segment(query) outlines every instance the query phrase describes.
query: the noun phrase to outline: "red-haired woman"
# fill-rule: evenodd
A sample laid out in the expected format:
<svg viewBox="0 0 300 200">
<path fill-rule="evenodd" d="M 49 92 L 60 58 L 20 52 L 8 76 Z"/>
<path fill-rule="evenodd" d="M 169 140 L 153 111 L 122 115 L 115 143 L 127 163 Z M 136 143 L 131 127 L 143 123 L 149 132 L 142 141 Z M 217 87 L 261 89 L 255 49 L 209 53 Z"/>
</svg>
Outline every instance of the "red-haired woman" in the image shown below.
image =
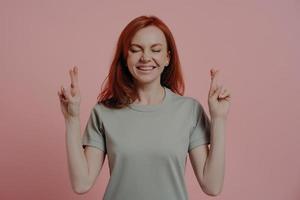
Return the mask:
<svg viewBox="0 0 300 200">
<path fill-rule="evenodd" d="M 80 124 L 79 115 L 80 95 L 78 81 L 78 67 L 70 69 L 71 87 L 67 89 L 62 88 L 58 93 L 66 125 L 66 140 L 69 170 L 73 190 L 79 194 L 85 193 L 92 188 L 101 169 L 107 154 L 110 173 L 110 178 L 103 199 L 108 200 L 187 200 L 188 196 L 184 178 L 186 160 L 188 153 L 196 177 L 203 191 L 209 195 L 216 196 L 221 192 L 224 178 L 224 130 L 230 102 L 230 94 L 225 88 L 217 84 L 218 71 L 211 69 L 211 84 L 208 97 L 209 110 L 211 119 L 209 119 L 202 106 L 195 98 L 184 96 L 184 83 L 179 58 L 174 39 L 168 27 L 158 18 L 154 16 L 141 16 L 132 20 L 123 30 L 118 41 L 115 55 L 111 65 L 106 84 L 98 97 L 98 101 L 92 109 L 82 139 L 80 133 Z"/>
</svg>

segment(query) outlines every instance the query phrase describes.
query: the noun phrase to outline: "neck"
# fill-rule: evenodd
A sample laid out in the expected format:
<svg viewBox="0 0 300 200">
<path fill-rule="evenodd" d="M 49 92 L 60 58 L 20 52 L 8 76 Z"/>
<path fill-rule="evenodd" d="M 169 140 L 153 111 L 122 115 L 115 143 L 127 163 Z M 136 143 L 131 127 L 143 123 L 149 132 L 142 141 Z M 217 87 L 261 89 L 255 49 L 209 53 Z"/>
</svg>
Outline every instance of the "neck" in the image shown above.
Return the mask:
<svg viewBox="0 0 300 200">
<path fill-rule="evenodd" d="M 140 87 L 138 89 L 138 93 L 139 97 L 134 103 L 134 104 L 145 105 L 160 104 L 163 100 L 165 96 L 165 94 L 164 87 L 160 85 L 156 86 L 152 86 L 154 85 L 150 86 L 146 86 Z"/>
</svg>

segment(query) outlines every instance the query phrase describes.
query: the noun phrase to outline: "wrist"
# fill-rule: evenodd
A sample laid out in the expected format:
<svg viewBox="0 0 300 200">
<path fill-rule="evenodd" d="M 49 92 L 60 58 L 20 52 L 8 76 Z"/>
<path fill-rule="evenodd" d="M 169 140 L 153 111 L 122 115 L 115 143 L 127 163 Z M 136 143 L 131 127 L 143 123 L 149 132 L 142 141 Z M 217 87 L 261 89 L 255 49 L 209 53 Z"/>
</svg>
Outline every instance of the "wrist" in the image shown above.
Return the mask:
<svg viewBox="0 0 300 200">
<path fill-rule="evenodd" d="M 213 122 L 226 122 L 227 118 L 225 117 L 212 117 L 211 120 Z"/>
<path fill-rule="evenodd" d="M 76 122 L 80 121 L 80 117 L 78 116 L 73 116 L 65 118 L 65 123 L 69 124 L 68 123 Z"/>
</svg>

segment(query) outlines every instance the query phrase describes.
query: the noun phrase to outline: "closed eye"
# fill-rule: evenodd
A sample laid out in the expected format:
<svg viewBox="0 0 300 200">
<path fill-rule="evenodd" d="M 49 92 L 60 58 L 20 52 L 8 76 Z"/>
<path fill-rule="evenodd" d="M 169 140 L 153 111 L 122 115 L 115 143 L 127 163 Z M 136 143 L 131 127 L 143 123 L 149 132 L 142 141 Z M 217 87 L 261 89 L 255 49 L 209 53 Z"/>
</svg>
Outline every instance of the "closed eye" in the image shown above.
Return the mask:
<svg viewBox="0 0 300 200">
<path fill-rule="evenodd" d="M 153 50 L 153 52 L 160 52 L 162 50 Z"/>
<path fill-rule="evenodd" d="M 131 49 L 130 51 L 134 53 L 139 51 L 140 50 L 135 50 Z"/>
<path fill-rule="evenodd" d="M 136 50 L 130 49 L 131 52 L 136 53 L 134 52 L 139 52 L 141 50 Z M 151 50 L 154 52 L 161 52 L 161 50 Z"/>
</svg>

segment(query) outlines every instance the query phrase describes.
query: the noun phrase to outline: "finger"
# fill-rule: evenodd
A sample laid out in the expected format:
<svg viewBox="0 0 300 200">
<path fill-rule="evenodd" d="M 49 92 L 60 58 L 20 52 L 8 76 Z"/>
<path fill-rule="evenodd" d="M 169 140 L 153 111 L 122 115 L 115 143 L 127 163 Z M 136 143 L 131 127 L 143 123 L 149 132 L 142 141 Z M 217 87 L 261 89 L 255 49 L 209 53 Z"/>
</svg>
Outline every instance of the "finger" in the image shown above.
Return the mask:
<svg viewBox="0 0 300 200">
<path fill-rule="evenodd" d="M 70 69 L 69 72 L 70 77 L 71 81 L 71 87 L 74 87 L 75 85 L 75 81 L 74 76 L 73 69 Z"/>
<path fill-rule="evenodd" d="M 78 85 L 78 68 L 79 67 L 75 66 L 73 68 L 73 73 L 74 77 L 72 78 L 74 78 L 74 82 L 77 87 Z"/>
<path fill-rule="evenodd" d="M 73 68 L 69 70 L 69 72 L 71 80 L 71 88 L 73 88 L 77 87 L 78 83 L 78 69 L 75 65 Z"/>
<path fill-rule="evenodd" d="M 225 86 L 221 85 L 218 90 L 218 96 L 220 96 L 221 95 L 224 88 L 224 87 Z"/>
<path fill-rule="evenodd" d="M 226 93 L 226 88 L 223 88 L 221 92 L 220 93 L 219 97 L 221 98 L 224 97 L 225 91 Z"/>
<path fill-rule="evenodd" d="M 209 96 L 216 96 L 214 95 L 218 92 L 220 85 L 216 85 L 216 88 L 215 89 L 211 91 L 211 95 Z"/>
<path fill-rule="evenodd" d="M 212 69 L 211 72 L 211 78 L 210 91 L 212 92 L 216 90 L 217 89 L 218 79 L 219 71 L 214 69 Z"/>
<path fill-rule="evenodd" d="M 66 88 L 62 86 L 62 93 L 63 95 L 62 96 L 64 100 L 69 100 L 70 98 L 69 94 L 67 93 L 69 93 L 67 89 Z"/>
<path fill-rule="evenodd" d="M 74 88 L 76 89 L 76 92 L 75 91 L 74 89 L 73 92 L 75 96 L 75 93 L 80 93 L 79 92 L 79 83 L 78 78 L 79 80 L 78 75 L 79 77 L 78 72 L 78 68 L 76 65 L 73 70 L 74 74 L 74 78 L 75 86 Z"/>
<path fill-rule="evenodd" d="M 62 98 L 60 92 L 58 91 L 59 92 L 57 92 L 60 102 Z"/>
<path fill-rule="evenodd" d="M 73 68 L 74 74 L 74 80 L 76 83 L 77 85 L 78 83 L 78 81 L 79 77 L 78 79 L 79 70 L 77 66 L 74 66 L 74 70 Z"/>
<path fill-rule="evenodd" d="M 61 91 L 58 91 L 59 98 L 61 103 L 67 103 L 68 101 L 63 93 L 63 91 L 62 90 L 64 89 L 61 89 Z M 64 87 L 60 87 L 62 88 Z"/>
<path fill-rule="evenodd" d="M 61 88 L 61 91 L 58 91 L 58 96 L 61 98 L 65 98 L 65 95 L 63 90 Z"/>
<path fill-rule="evenodd" d="M 215 74 L 216 70 L 217 69 L 211 68 L 210 73 L 212 78 L 214 74 Z"/>
<path fill-rule="evenodd" d="M 69 100 L 71 98 L 71 94 L 70 89 L 69 87 L 65 88 L 64 89 L 64 93 L 67 99 Z"/>
<path fill-rule="evenodd" d="M 224 99 L 231 98 L 231 93 L 230 95 L 229 91 L 226 91 L 223 95 L 223 97 Z"/>
<path fill-rule="evenodd" d="M 58 95 L 60 99 L 64 97 L 63 96 L 61 92 L 59 91 L 58 90 Z"/>
<path fill-rule="evenodd" d="M 221 99 L 220 97 L 219 99 L 229 101 L 231 100 L 231 95 L 227 90 Z"/>
<path fill-rule="evenodd" d="M 69 101 L 67 99 L 63 98 L 61 98 L 61 102 L 64 103 L 68 103 Z"/>
<path fill-rule="evenodd" d="M 231 96 L 229 95 L 226 96 L 222 98 L 219 99 L 221 100 L 225 100 L 229 102 L 231 100 Z"/>
<path fill-rule="evenodd" d="M 219 98 L 221 92 L 223 88 L 222 84 L 221 86 L 218 86 L 214 94 L 213 95 L 214 98 Z"/>
<path fill-rule="evenodd" d="M 71 69 L 70 68 L 69 73 L 71 81 L 71 88 L 75 88 L 77 85 L 78 78 L 77 80 L 76 76 L 75 71 L 74 69 L 75 67 Z"/>
<path fill-rule="evenodd" d="M 62 97 L 66 97 L 65 93 L 65 89 L 62 85 L 61 88 L 61 93 Z"/>
<path fill-rule="evenodd" d="M 218 84 L 217 87 L 213 90 L 214 89 L 210 89 L 209 94 L 210 97 L 215 95 L 218 90 L 218 86 L 219 88 Z"/>
<path fill-rule="evenodd" d="M 61 86 L 60 89 L 60 94 L 62 98 L 64 95 L 63 86 Z"/>
</svg>

